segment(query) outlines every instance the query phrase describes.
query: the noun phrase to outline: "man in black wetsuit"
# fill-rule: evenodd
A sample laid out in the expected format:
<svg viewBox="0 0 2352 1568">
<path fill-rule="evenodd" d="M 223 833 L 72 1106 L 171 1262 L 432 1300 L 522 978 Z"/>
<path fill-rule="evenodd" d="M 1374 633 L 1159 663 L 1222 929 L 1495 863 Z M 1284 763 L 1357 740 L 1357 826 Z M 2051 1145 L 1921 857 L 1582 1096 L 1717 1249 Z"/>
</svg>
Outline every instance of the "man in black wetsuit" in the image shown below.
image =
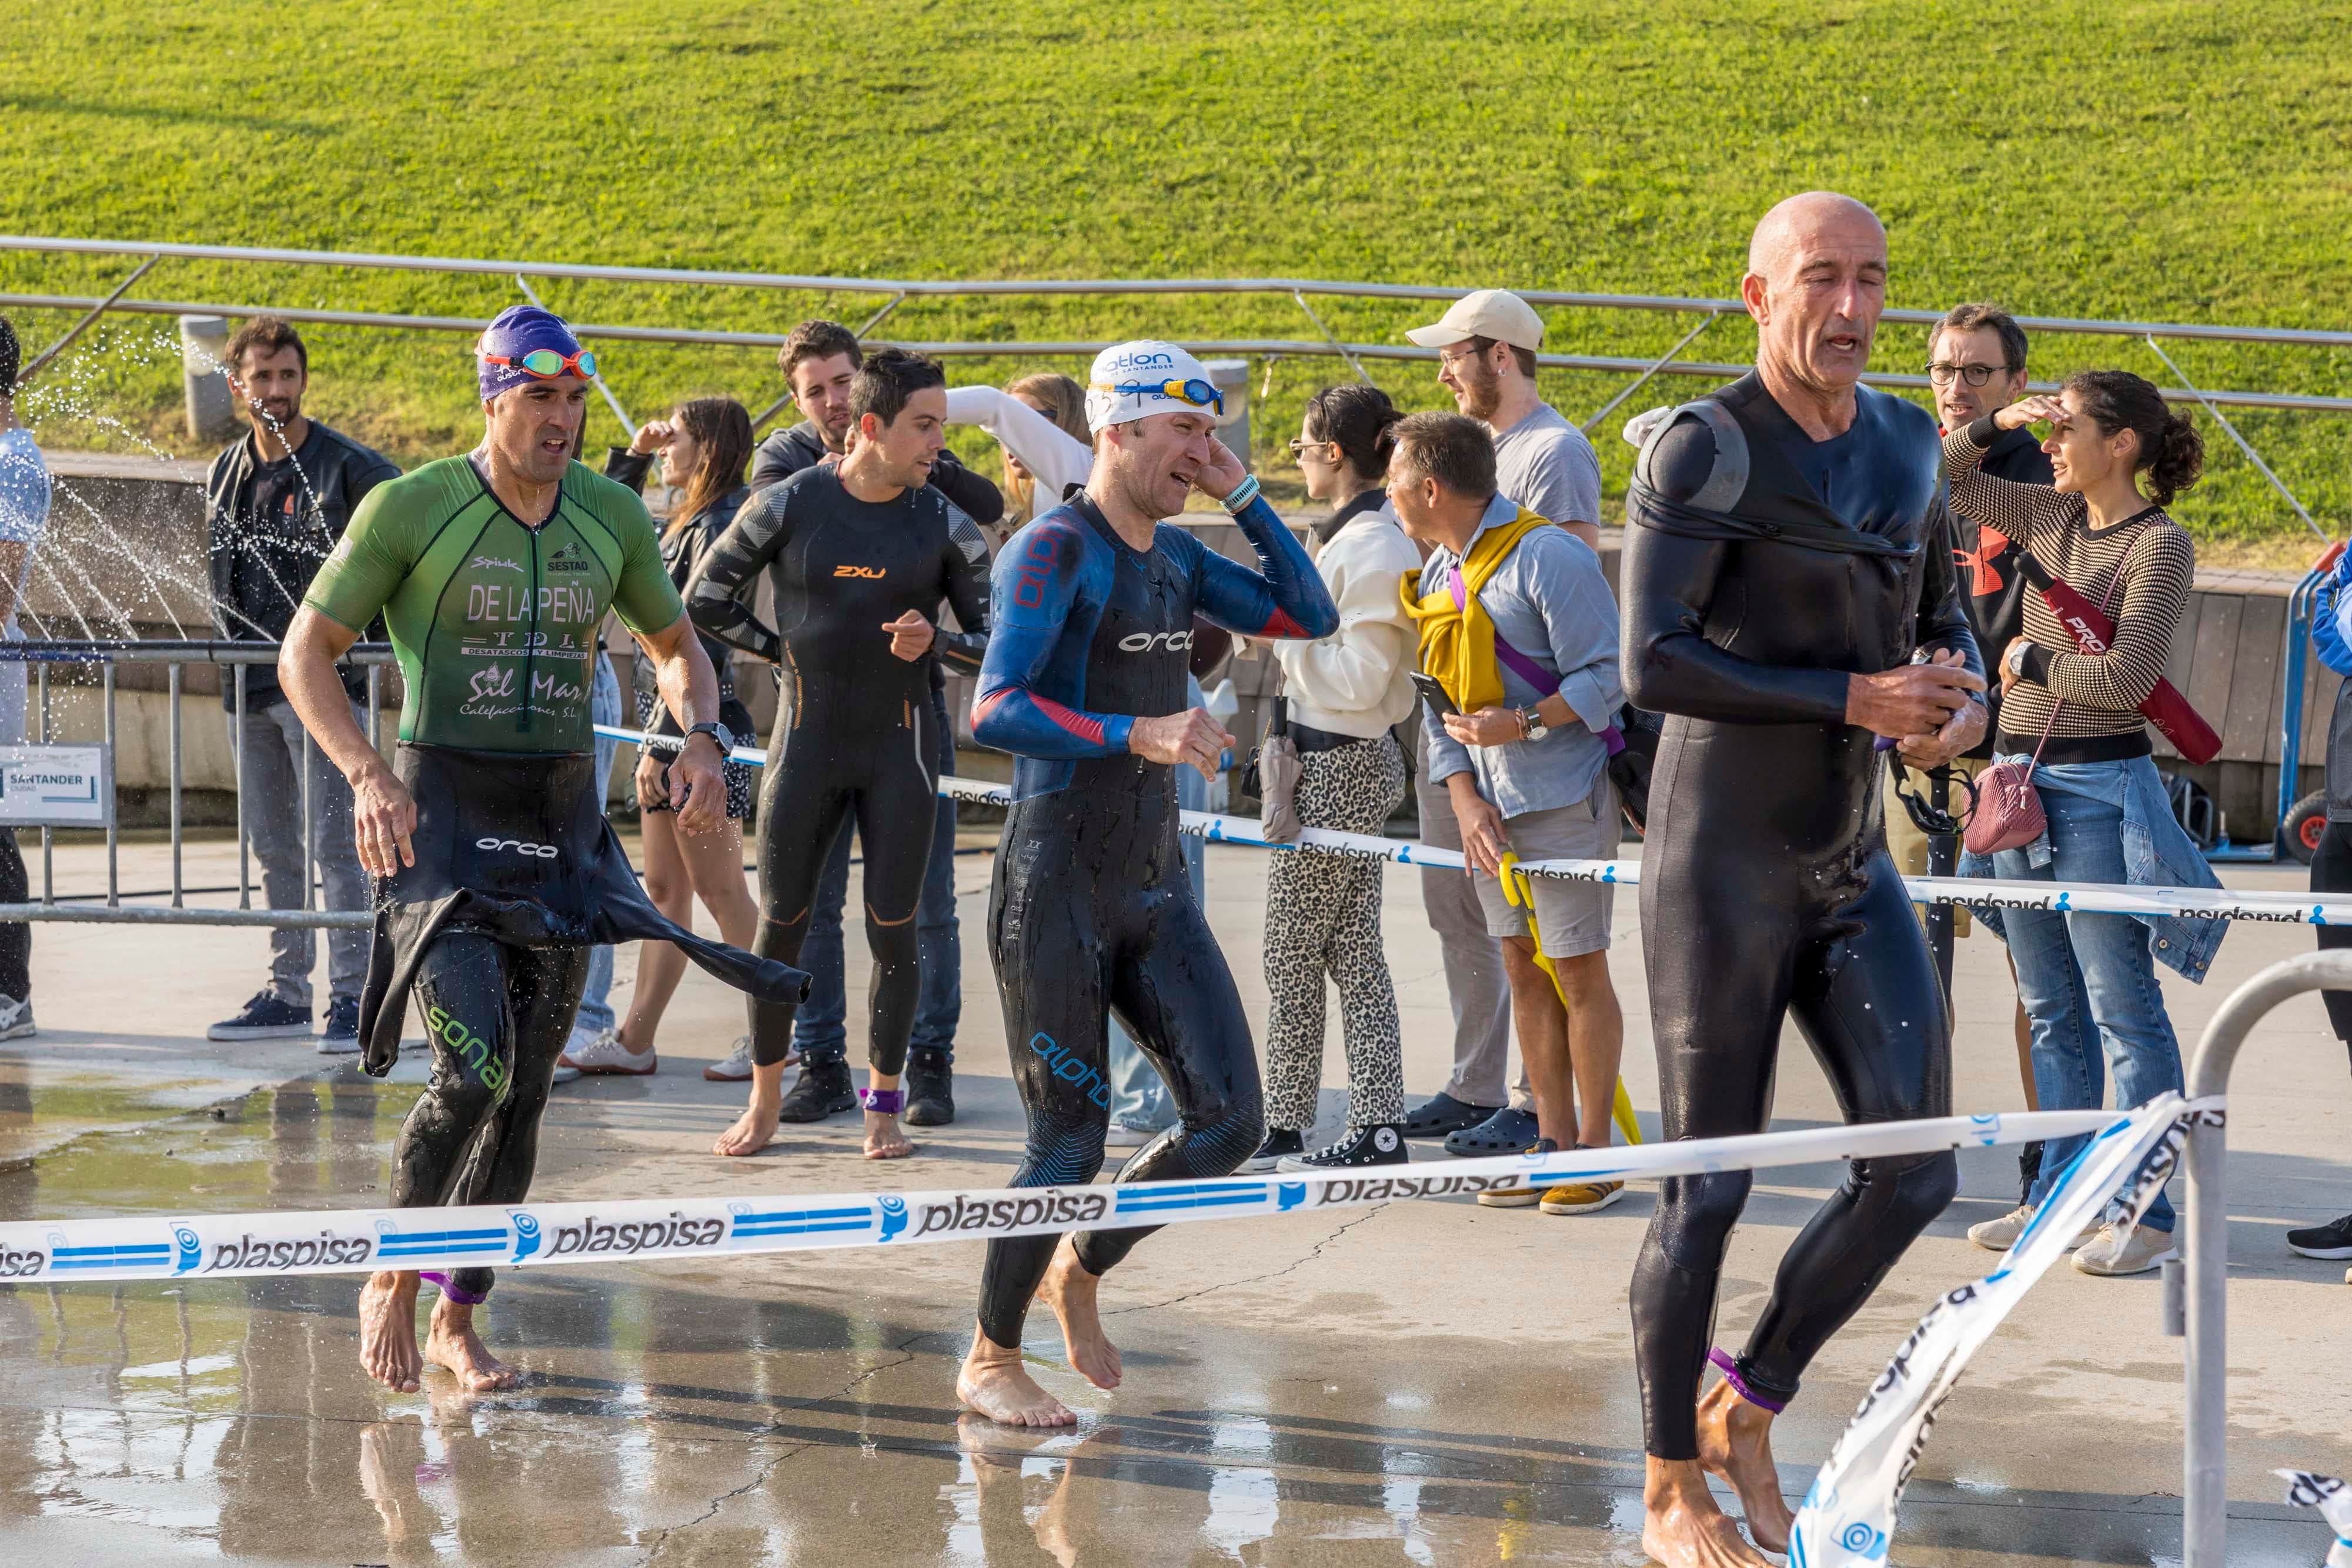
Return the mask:
<svg viewBox="0 0 2352 1568">
<path fill-rule="evenodd" d="M 931 852 L 945 736 L 931 675 L 941 660 L 975 674 L 987 640 L 986 541 L 975 522 L 924 481 L 944 446 L 945 376 L 931 360 L 887 349 L 863 362 L 849 391 L 856 444 L 838 464 L 812 465 L 748 501 L 689 579 L 686 600 L 694 621 L 708 634 L 780 665 L 779 706 L 758 810 L 761 916 L 754 952 L 796 965 L 827 862 L 854 818 L 864 851 L 863 891 L 870 953 L 869 1088 L 864 1092 L 866 1156 L 895 1159 L 913 1151 L 898 1124 L 921 969 L 915 924 Z M 749 1155 L 772 1139 L 783 1104 L 782 1082 L 794 1007 L 756 1000 L 751 1008 L 753 1086 L 745 1113 L 714 1145 L 719 1155 Z M 763 568 L 771 570 L 778 626 L 760 624 L 739 596 Z M 966 631 L 943 632 L 929 619 L 944 598 Z"/>
<path fill-rule="evenodd" d="M 954 884 L 955 801 L 941 797 L 935 804 L 933 845 L 915 925 L 922 973 L 906 1070 L 906 1120 L 915 1125 L 944 1124 L 954 1120 L 951 1064 L 961 1006 L 961 943 Z M 814 1123 L 854 1104 L 847 1064 L 843 924 L 851 849 L 850 834 L 842 834 L 823 868 L 800 960 L 812 975 L 811 996 L 793 1019 L 793 1045 L 805 1068 L 781 1107 L 783 1121 Z M 794 326 L 778 357 L 803 421 L 769 436 L 756 451 L 749 484 L 755 494 L 809 467 L 841 459 L 852 426 L 850 392 L 865 355 L 857 338 L 839 322 L 815 318 Z M 942 449 L 934 459 L 924 482 L 985 530 L 1002 518 L 1004 500 L 995 486 Z M 944 670 L 933 664 L 931 704 L 941 739 L 940 772 L 954 772 L 954 728 L 946 707 Z M 938 619 L 937 603 L 924 607 L 924 614 Z"/>
<path fill-rule="evenodd" d="M 1635 706 L 1668 716 L 1653 782 L 1640 909 L 1666 1137 L 1715 1137 L 1765 1129 L 1782 1018 L 1792 1010 L 1850 1122 L 1948 1114 L 1949 1049 L 1945 1007 L 1926 944 L 1885 846 L 1874 737 L 1893 737 L 1916 766 L 1937 766 L 1973 745 L 1984 727 L 1982 664 L 1958 597 L 1933 419 L 1914 404 L 1858 386 L 1884 302 L 1886 238 L 1874 214 L 1851 198 L 1814 192 L 1782 202 L 1757 227 L 1742 295 L 1760 330 L 1757 371 L 1669 416 L 1651 433 L 1634 468 L 1622 581 L 1624 684 Z M 1949 1152 L 1861 1161 L 1783 1258 L 1770 1298 L 1738 1359 L 1709 1350 L 1723 1255 L 1751 1185 L 1746 1171 L 1665 1181 L 1630 1291 L 1648 1449 L 1643 1548 L 1672 1568 L 1763 1563 L 1709 1495 L 1709 1471 L 1735 1485 L 1759 1546 L 1785 1551 L 1790 1521 L 1769 1452 L 1769 1427 L 1807 1364 L 1955 1193 L 1957 1165 Z M 1725 1378 L 1699 1397 L 1710 1359 Z"/>
<path fill-rule="evenodd" d="M 1168 1084 L 1181 1116 L 1127 1161 L 1120 1181 L 1227 1176 L 1257 1148 L 1264 1132 L 1261 1087 L 1249 1025 L 1229 970 L 1187 882 L 1179 848 L 1174 767 L 1213 775 L 1232 737 L 1185 696 L 1193 614 L 1245 636 L 1317 639 L 1336 631 L 1339 614 L 1310 559 L 1213 430 L 1223 403 L 1197 359 L 1169 343 L 1139 340 L 1108 349 L 1095 360 L 1087 406 L 1096 455 L 1086 491 L 1033 521 L 1003 546 L 992 577 L 992 639 L 972 708 L 975 737 L 1017 755 L 1013 801 L 995 863 L 989 927 L 1014 1079 L 1028 1116 L 1028 1142 L 1013 1187 L 1088 1184 L 1102 1166 L 1108 1119 L 1107 1014 L 1113 1009 Z M 1042 1295 L 1059 1317 L 1071 1364 L 1100 1388 L 1118 1385 L 1119 1355 L 1104 1336 L 1096 1306 L 1097 1279 L 1150 1232 L 1148 1228 L 990 1239 L 975 1337 L 956 1385 L 963 1403 L 1003 1423 L 1045 1427 L 1076 1420 L 1022 1365 L 1022 1332 L 1030 1299 Z M 1171 523 L 1192 488 L 1221 501 L 1259 556 L 1258 572 L 1222 557 Z"/>
</svg>

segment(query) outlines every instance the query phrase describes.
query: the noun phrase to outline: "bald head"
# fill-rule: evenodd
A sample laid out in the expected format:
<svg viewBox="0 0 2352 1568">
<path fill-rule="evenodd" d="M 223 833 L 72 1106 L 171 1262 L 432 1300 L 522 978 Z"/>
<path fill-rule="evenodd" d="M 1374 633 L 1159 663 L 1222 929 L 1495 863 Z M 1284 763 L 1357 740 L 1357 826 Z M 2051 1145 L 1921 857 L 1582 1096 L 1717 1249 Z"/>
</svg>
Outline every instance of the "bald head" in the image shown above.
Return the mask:
<svg viewBox="0 0 2352 1568">
<path fill-rule="evenodd" d="M 1885 229 L 1871 208 L 1850 197 L 1828 191 L 1814 191 L 1786 198 L 1769 211 L 1758 224 L 1751 236 L 1747 270 L 1770 282 L 1782 282 L 1801 256 L 1811 251 L 1874 247 L 1883 269 L 1886 246 Z"/>
</svg>

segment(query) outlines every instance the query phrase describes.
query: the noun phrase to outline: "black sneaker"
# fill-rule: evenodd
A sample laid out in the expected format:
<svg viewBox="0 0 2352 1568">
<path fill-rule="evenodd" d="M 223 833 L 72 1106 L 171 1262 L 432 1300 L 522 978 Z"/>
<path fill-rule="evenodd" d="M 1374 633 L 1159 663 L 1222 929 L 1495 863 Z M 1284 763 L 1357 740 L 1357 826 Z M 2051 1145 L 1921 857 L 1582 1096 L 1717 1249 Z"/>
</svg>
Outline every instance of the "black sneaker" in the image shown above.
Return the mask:
<svg viewBox="0 0 2352 1568">
<path fill-rule="evenodd" d="M 323 1032 L 316 1048 L 319 1053 L 326 1055 L 352 1054 L 360 1051 L 359 1026 L 360 1003 L 357 997 L 341 997 L 332 998 Z"/>
<path fill-rule="evenodd" d="M 1493 1116 L 1500 1108 L 1466 1104 L 1442 1092 L 1411 1110 L 1401 1128 L 1404 1138 L 1440 1138 L 1475 1126 Z"/>
<path fill-rule="evenodd" d="M 1399 1124 L 1385 1124 L 1349 1129 L 1346 1136 L 1332 1145 L 1313 1153 L 1282 1157 L 1275 1167 L 1280 1171 L 1312 1171 L 1407 1164 L 1410 1158 Z"/>
<path fill-rule="evenodd" d="M 2319 1260 L 2338 1260 L 2352 1259 L 2352 1215 L 2348 1215 L 2327 1225 L 2290 1230 L 2284 1237 L 2291 1249 L 2299 1255 Z"/>
<path fill-rule="evenodd" d="M 856 1107 L 856 1101 L 846 1060 L 828 1060 L 804 1063 L 796 1083 L 781 1103 L 781 1120 L 797 1123 L 813 1123 Z"/>
<path fill-rule="evenodd" d="M 1274 1170 L 1284 1158 L 1304 1154 L 1303 1133 L 1296 1130 L 1270 1129 L 1264 1142 L 1255 1154 L 1242 1163 L 1238 1170 L 1246 1173 L 1260 1173 Z"/>
<path fill-rule="evenodd" d="M 307 1008 L 297 1008 L 276 998 L 270 991 L 258 992 L 236 1017 L 210 1026 L 206 1031 L 207 1040 L 225 1041 L 307 1037 L 313 1033 L 312 1012 Z"/>
<path fill-rule="evenodd" d="M 951 1124 L 955 1118 L 951 1064 L 945 1049 L 938 1047 L 916 1047 L 909 1051 L 904 1082 L 907 1099 L 903 1120 L 909 1125 L 929 1126 Z"/>
<path fill-rule="evenodd" d="M 1539 1137 L 1538 1119 L 1534 1113 L 1507 1106 L 1496 1111 L 1476 1125 L 1450 1134 L 1444 1145 L 1448 1154 L 1465 1156 L 1482 1156 L 1520 1154 L 1534 1145 Z"/>
</svg>

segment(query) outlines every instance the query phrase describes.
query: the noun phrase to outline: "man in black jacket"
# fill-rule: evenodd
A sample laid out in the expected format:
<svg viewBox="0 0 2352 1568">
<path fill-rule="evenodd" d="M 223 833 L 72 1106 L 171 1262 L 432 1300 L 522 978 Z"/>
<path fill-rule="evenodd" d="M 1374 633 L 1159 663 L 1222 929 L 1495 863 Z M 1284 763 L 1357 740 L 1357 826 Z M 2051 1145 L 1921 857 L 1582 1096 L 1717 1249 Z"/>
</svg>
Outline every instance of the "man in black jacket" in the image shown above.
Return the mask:
<svg viewBox="0 0 2352 1568">
<path fill-rule="evenodd" d="M 306 346 L 289 323 L 267 315 L 251 319 L 228 344 L 224 365 L 252 429 L 213 460 L 205 486 L 214 609 L 221 633 L 234 642 L 279 643 L 315 573 L 367 492 L 400 472 L 388 459 L 302 413 L 308 375 Z M 356 856 L 350 788 L 320 747 L 306 747 L 303 725 L 278 685 L 274 661 L 224 668 L 223 698 L 238 758 L 246 831 L 262 865 L 264 892 L 272 908 L 303 907 L 303 764 L 308 751 L 312 846 L 329 909 L 365 909 L 371 894 Z M 313 934 L 306 927 L 273 930 L 271 981 L 236 1016 L 207 1030 L 213 1040 L 310 1036 L 312 1031 Z M 338 929 L 328 936 L 331 998 L 320 1053 L 357 1051 L 359 997 L 368 966 L 369 933 Z M 355 700 L 365 693 L 362 671 L 347 665 L 342 679 Z M 235 694 L 238 669 L 243 671 L 245 703 L 240 727 Z"/>
<path fill-rule="evenodd" d="M 954 1036 L 961 1012 L 961 948 L 953 879 L 954 802 L 941 799 L 918 914 L 920 992 L 905 1074 L 906 1120 L 911 1125 L 939 1125 L 953 1121 L 951 1068 Z M 836 841 L 817 887 L 810 925 L 798 961 L 812 976 L 811 991 L 795 1016 L 793 1047 L 804 1062 L 802 1075 L 783 1102 L 781 1116 L 790 1122 L 812 1122 L 852 1109 L 856 1103 L 846 1062 L 845 983 L 841 914 L 845 902 L 851 835 L 844 831 Z M 803 423 L 771 435 L 756 450 L 750 484 L 753 494 L 816 464 L 837 459 L 852 423 L 848 387 L 865 357 L 857 339 L 840 323 L 819 319 L 796 325 L 778 357 Z M 1003 500 L 996 486 L 942 451 L 931 467 L 928 484 L 985 528 L 1003 518 Z M 934 666 L 932 697 L 943 774 L 954 772 L 953 728 L 946 710 L 943 677 Z"/>
</svg>

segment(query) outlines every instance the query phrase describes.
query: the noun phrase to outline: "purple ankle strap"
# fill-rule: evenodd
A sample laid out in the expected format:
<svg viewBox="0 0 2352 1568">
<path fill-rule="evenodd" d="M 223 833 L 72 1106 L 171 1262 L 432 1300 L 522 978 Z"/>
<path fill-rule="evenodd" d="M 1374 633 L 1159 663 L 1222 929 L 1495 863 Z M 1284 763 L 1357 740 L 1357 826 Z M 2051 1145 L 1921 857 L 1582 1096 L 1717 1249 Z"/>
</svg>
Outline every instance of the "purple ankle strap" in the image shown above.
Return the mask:
<svg viewBox="0 0 2352 1568">
<path fill-rule="evenodd" d="M 861 1089 L 856 1092 L 860 1106 L 869 1113 L 897 1115 L 902 1112 L 905 1099 L 904 1092 L 898 1089 L 884 1090 Z"/>
<path fill-rule="evenodd" d="M 1762 1396 L 1752 1389 L 1739 1373 L 1735 1360 L 1718 1348 L 1710 1348 L 1708 1362 L 1721 1372 L 1726 1381 L 1747 1401 L 1768 1411 L 1777 1414 L 1785 1410 L 1786 1402 Z"/>
<path fill-rule="evenodd" d="M 455 1303 L 470 1306 L 481 1304 L 487 1301 L 487 1293 L 475 1293 L 456 1286 L 446 1274 L 437 1271 L 422 1271 L 419 1279 L 432 1283 L 438 1288 L 444 1298 Z"/>
</svg>

